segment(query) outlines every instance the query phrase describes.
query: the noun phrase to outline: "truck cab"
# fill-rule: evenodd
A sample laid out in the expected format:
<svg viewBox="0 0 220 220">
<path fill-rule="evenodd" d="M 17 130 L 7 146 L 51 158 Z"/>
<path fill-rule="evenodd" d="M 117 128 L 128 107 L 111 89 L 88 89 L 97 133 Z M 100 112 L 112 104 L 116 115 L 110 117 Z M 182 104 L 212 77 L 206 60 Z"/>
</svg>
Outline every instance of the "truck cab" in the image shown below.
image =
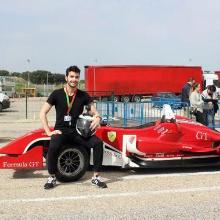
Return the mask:
<svg viewBox="0 0 220 220">
<path fill-rule="evenodd" d="M 203 75 L 204 81 L 203 80 L 204 84 L 203 86 L 205 90 L 206 87 L 207 88 L 208 85 L 214 85 L 218 88 L 220 88 L 219 76 L 215 73 L 210 71 L 204 71 Z"/>
</svg>

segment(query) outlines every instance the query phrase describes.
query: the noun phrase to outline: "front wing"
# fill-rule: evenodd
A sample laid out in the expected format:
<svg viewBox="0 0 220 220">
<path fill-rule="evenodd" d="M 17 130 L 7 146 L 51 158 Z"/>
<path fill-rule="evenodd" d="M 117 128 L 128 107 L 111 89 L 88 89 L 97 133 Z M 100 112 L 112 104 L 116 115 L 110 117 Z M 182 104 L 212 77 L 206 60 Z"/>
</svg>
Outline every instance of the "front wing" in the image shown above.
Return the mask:
<svg viewBox="0 0 220 220">
<path fill-rule="evenodd" d="M 43 168 L 43 150 L 42 146 L 36 146 L 25 153 L 20 155 L 0 155 L 0 169 L 39 169 Z"/>
</svg>

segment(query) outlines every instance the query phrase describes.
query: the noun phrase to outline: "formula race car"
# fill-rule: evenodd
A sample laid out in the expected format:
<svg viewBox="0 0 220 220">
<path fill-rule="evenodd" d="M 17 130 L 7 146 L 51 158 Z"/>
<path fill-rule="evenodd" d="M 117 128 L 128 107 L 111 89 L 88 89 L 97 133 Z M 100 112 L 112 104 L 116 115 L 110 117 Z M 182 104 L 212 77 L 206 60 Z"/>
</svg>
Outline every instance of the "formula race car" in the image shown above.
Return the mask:
<svg viewBox="0 0 220 220">
<path fill-rule="evenodd" d="M 220 133 L 190 119 L 179 116 L 166 117 L 163 113 L 163 117 L 158 121 L 135 127 L 124 128 L 122 127 L 113 127 L 106 125 L 101 126 L 95 134 L 103 140 L 103 147 L 104 151 L 103 166 L 116 166 L 124 168 L 138 168 L 174 166 L 195 166 L 220 165 Z M 46 157 L 50 139 L 45 133 L 43 129 L 37 129 L 20 137 L 0 148 L 0 168 L 5 169 L 42 169 L 45 165 L 43 157 L 48 158 Z M 93 158 L 92 151 L 86 149 L 81 146 L 71 145 L 66 145 L 61 148 L 58 156 L 56 177 L 59 181 L 64 182 L 74 181 L 82 177 L 86 171 L 89 165 L 92 165 Z"/>
</svg>

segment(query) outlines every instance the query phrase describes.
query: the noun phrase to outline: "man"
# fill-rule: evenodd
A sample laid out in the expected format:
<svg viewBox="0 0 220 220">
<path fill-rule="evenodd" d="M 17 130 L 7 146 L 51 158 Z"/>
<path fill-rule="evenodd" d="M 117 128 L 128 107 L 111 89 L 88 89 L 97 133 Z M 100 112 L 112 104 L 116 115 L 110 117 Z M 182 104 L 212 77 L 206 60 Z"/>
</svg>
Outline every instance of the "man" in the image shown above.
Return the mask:
<svg viewBox="0 0 220 220">
<path fill-rule="evenodd" d="M 56 179 L 55 175 L 57 163 L 58 152 L 63 143 L 69 142 L 70 143 L 77 143 L 85 147 L 89 148 L 93 148 L 94 164 L 94 175 L 92 178 L 92 184 L 97 186 L 101 188 L 106 188 L 107 186 L 103 181 L 102 183 L 99 173 L 100 169 L 102 165 L 103 155 L 103 150 L 102 141 L 98 137 L 94 135 L 87 139 L 85 139 L 78 134 L 75 129 L 77 120 L 79 116 L 83 111 L 85 105 L 90 105 L 90 113 L 94 116 L 91 125 L 91 130 L 95 129 L 99 126 L 101 118 L 92 102 L 90 96 L 86 92 L 82 91 L 77 88 L 80 77 L 80 69 L 76 66 L 70 66 L 66 71 L 66 77 L 65 75 L 66 84 L 64 88 L 53 91 L 43 106 L 40 112 L 40 118 L 46 133 L 51 139 L 48 151 L 48 171 L 50 175 L 47 182 L 44 186 L 45 189 L 49 189 L 53 188 L 56 184 Z M 47 113 L 51 110 L 52 106 L 55 106 L 56 112 L 56 121 L 54 131 L 51 131 L 49 127 L 47 117 Z"/>
<path fill-rule="evenodd" d="M 218 93 L 217 93 L 215 85 L 208 85 L 206 89 L 202 92 L 202 96 L 204 103 L 203 109 L 204 111 L 206 123 L 207 127 L 209 124 L 209 116 L 211 116 L 211 119 L 213 128 L 215 127 L 215 123 L 214 119 L 215 115 L 217 112 L 219 108 L 218 105 Z"/>
<path fill-rule="evenodd" d="M 195 80 L 194 79 L 190 77 L 187 83 L 183 86 L 181 96 L 181 101 L 183 104 L 183 106 L 190 106 L 190 102 L 189 97 L 192 90 L 192 87 L 195 82 Z"/>
</svg>

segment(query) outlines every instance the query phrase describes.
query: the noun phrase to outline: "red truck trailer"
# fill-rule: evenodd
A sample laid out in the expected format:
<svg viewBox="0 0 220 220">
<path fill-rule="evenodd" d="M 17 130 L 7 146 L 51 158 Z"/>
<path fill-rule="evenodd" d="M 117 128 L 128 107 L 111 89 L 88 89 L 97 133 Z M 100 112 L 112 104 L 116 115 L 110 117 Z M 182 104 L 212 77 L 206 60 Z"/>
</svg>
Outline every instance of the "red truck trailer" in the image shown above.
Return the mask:
<svg viewBox="0 0 220 220">
<path fill-rule="evenodd" d="M 160 92 L 171 92 L 176 94 L 180 94 L 183 86 L 188 80 L 192 76 L 197 82 L 202 83 L 203 79 L 203 74 L 201 66 L 171 66 L 149 65 L 114 65 L 112 66 L 85 66 L 85 86 L 90 95 L 94 97 L 110 97 L 113 93 L 115 101 L 131 101 L 139 102 L 143 96 L 148 96 Z"/>
</svg>

